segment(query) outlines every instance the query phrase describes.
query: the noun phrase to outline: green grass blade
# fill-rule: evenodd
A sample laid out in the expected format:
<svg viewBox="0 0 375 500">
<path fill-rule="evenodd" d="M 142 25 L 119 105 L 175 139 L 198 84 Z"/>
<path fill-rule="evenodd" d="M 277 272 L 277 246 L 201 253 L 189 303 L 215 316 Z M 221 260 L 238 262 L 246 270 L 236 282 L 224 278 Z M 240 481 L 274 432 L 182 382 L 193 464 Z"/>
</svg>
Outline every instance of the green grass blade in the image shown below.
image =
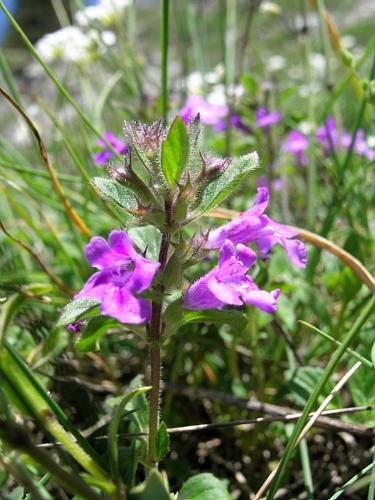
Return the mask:
<svg viewBox="0 0 375 500">
<path fill-rule="evenodd" d="M 14 361 L 29 380 L 30 382 L 51 409 L 61 424 L 65 426 L 68 431 L 70 431 L 84 451 L 91 456 L 94 460 L 98 461 L 99 458 L 96 452 L 73 424 L 62 409 L 51 397 L 48 392 L 34 375 L 31 369 L 27 366 L 23 360 L 10 344 L 4 341 L 5 348 L 11 356 Z"/>
<path fill-rule="evenodd" d="M 308 417 L 319 397 L 321 392 L 341 360 L 349 346 L 360 331 L 364 324 L 375 309 L 375 296 L 373 296 L 362 311 L 350 330 L 345 336 L 341 346 L 335 352 L 328 363 L 321 378 L 309 398 L 305 406 L 303 414 L 297 423 L 285 451 L 274 479 L 271 485 L 267 499 L 271 500 L 273 499 L 280 484 L 282 478 L 286 470 L 287 465 L 293 453 L 295 444 L 299 435 L 307 421 Z"/>
<path fill-rule="evenodd" d="M 369 472 L 375 468 L 375 460 L 367 466 L 354 476 L 348 481 L 337 491 L 327 500 L 335 500 L 341 496 L 345 491 L 348 486 L 350 486 L 360 479 L 362 478 Z"/>
<path fill-rule="evenodd" d="M 326 339 L 337 345 L 337 346 L 341 346 L 342 344 L 341 342 L 334 338 L 330 335 L 314 326 L 304 321 L 298 321 L 302 324 L 310 329 L 314 331 Z M 375 369 L 375 366 L 371 361 L 359 354 L 357 352 L 350 348 L 346 348 L 346 352 L 351 355 L 356 359 L 361 362 L 366 366 L 370 368 Z"/>
<path fill-rule="evenodd" d="M 168 51 L 169 29 L 169 0 L 162 0 L 161 23 L 161 102 L 162 116 L 165 123 L 167 122 L 168 104 Z"/>
</svg>

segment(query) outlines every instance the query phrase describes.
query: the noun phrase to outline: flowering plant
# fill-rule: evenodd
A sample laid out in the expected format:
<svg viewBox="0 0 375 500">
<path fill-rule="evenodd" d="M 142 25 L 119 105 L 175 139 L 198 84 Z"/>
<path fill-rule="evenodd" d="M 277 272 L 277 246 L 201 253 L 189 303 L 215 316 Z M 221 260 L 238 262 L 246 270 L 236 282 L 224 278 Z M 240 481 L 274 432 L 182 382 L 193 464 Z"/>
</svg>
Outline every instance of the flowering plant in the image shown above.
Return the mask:
<svg viewBox="0 0 375 500">
<path fill-rule="evenodd" d="M 124 164 L 121 168 L 109 165 L 107 178 L 93 178 L 94 187 L 104 199 L 119 206 L 127 216 L 127 228 L 111 230 L 107 240 L 98 236 L 92 237 L 85 250 L 88 261 L 97 270 L 65 308 L 60 322 L 73 332 L 88 330 L 90 322 L 102 318 L 105 332 L 108 317 L 116 320 L 147 339 L 150 352 L 150 391 L 147 453 L 142 460 L 148 469 L 154 469 L 163 455 L 159 447 L 164 424 L 159 425 L 160 391 L 160 350 L 166 334 L 193 320 L 195 310 L 204 318 L 207 310 L 207 320 L 226 321 L 223 308 L 243 308 L 250 305 L 270 314 L 276 313 L 280 290 L 263 291 L 248 274 L 249 269 L 255 267 L 257 253 L 246 245 L 255 244 L 260 260 L 268 259 L 273 246 L 279 244 L 283 246 L 292 264 L 301 268 L 306 266 L 307 250 L 303 243 L 295 238 L 298 233 L 293 229 L 276 222 L 264 214 L 270 198 L 267 188 L 259 188 L 253 206 L 228 223 L 203 232 L 197 225 L 203 216 L 228 197 L 257 166 L 259 158 L 255 152 L 233 160 L 201 154 L 198 146 L 199 116 L 185 124 L 178 115 L 168 129 L 160 121 L 147 125 L 133 122 L 125 124 L 127 148 L 123 150 Z M 219 260 L 207 273 L 195 280 L 189 278 L 190 269 L 205 257 Z M 158 248 L 154 251 L 151 247 L 156 240 Z M 92 320 L 92 310 L 97 311 Z"/>
</svg>

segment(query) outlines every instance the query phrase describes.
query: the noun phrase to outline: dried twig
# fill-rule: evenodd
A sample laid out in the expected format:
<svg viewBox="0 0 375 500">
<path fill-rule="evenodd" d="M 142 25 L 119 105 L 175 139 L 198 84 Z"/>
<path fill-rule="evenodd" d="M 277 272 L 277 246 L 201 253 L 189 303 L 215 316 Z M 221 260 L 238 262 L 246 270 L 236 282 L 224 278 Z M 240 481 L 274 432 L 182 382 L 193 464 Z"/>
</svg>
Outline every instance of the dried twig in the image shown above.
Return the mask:
<svg viewBox="0 0 375 500">
<path fill-rule="evenodd" d="M 229 394 L 202 388 L 193 388 L 177 384 L 173 384 L 167 383 L 163 390 L 172 391 L 190 397 L 200 399 L 205 398 L 248 410 L 257 412 L 276 417 L 285 417 L 291 414 L 296 414 L 295 410 L 289 407 L 275 405 L 269 403 L 265 403 L 255 399 L 247 400 L 249 399 L 241 398 Z M 361 435 L 366 434 L 373 434 L 374 430 L 365 426 L 339 421 L 322 415 L 316 423 L 318 427 L 329 429 L 338 432 L 346 431 L 348 433 Z"/>
</svg>

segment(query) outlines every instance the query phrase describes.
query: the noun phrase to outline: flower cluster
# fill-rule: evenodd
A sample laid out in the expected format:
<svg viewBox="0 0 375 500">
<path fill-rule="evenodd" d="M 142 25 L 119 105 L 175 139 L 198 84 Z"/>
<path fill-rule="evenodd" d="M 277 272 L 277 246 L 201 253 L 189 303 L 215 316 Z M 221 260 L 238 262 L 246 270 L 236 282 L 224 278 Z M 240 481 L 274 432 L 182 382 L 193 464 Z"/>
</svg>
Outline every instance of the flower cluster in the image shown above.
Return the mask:
<svg viewBox="0 0 375 500">
<path fill-rule="evenodd" d="M 301 268 L 305 267 L 307 259 L 307 249 L 302 242 L 294 238 L 298 233 L 292 228 L 279 224 L 264 214 L 269 200 L 269 194 L 267 188 L 259 188 L 254 205 L 234 220 L 209 232 L 205 239 L 204 250 L 219 250 L 220 255 L 218 264 L 209 272 L 189 287 L 184 298 L 184 306 L 189 309 L 201 309 L 222 308 L 227 305 L 238 306 L 245 304 L 250 304 L 268 313 L 273 313 L 277 310 L 278 288 L 270 292 L 259 289 L 254 281 L 246 273 L 255 264 L 256 253 L 244 244 L 255 243 L 262 259 L 268 258 L 271 249 L 276 243 L 283 246 L 291 262 L 296 266 Z M 85 249 L 86 256 L 91 265 L 99 270 L 91 276 L 82 289 L 74 298 L 86 297 L 99 300 L 102 314 L 114 317 L 123 323 L 138 324 L 149 321 L 151 314 L 151 303 L 140 295 L 150 287 L 161 264 L 150 260 L 136 252 L 127 234 L 123 231 L 117 230 L 111 232 L 107 241 L 100 237 L 93 237 Z"/>
<path fill-rule="evenodd" d="M 350 147 L 352 140 L 352 135 L 344 129 L 340 133 L 337 128 L 335 119 L 332 117 L 328 117 L 324 125 L 320 127 L 317 132 L 317 141 L 323 146 L 325 153 L 331 153 L 332 151 L 336 151 L 341 148 L 346 149 Z M 355 137 L 353 145 L 353 151 L 360 156 L 364 156 L 371 161 L 375 159 L 375 150 L 370 148 L 366 140 L 364 130 L 359 129 Z"/>
<path fill-rule="evenodd" d="M 238 217 L 232 221 L 210 232 L 207 239 L 206 248 L 213 249 L 219 248 L 224 244 L 226 240 L 230 240 L 235 244 L 255 243 L 259 251 L 260 257 L 264 259 L 268 257 L 271 249 L 276 244 L 281 244 L 284 248 L 291 262 L 296 266 L 302 268 L 306 267 L 307 257 L 307 250 L 304 244 L 299 240 L 294 239 L 298 232 L 287 226 L 278 223 L 264 214 L 269 202 L 269 191 L 265 186 L 258 189 L 256 200 L 253 206 Z"/>
<path fill-rule="evenodd" d="M 132 0 L 100 0 L 94 5 L 90 5 L 78 11 L 75 15 L 75 21 L 80 26 L 87 26 L 98 21 L 104 25 L 109 25 L 113 24 L 116 18 L 125 8 L 132 5 Z"/>
<path fill-rule="evenodd" d="M 35 46 L 40 55 L 45 62 L 50 63 L 57 61 L 77 64 L 91 60 L 97 54 L 105 51 L 106 47 L 116 44 L 116 36 L 111 30 L 99 31 L 92 29 L 85 31 L 76 26 L 66 26 L 52 33 L 46 34 L 38 40 Z"/>
</svg>

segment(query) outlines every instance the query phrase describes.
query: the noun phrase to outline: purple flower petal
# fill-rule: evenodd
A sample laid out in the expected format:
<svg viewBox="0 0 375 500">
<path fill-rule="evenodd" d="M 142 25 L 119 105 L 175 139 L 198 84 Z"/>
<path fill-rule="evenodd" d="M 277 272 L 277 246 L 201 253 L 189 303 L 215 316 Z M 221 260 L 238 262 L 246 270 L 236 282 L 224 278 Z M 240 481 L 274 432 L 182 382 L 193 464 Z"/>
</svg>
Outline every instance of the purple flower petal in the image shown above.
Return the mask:
<svg viewBox="0 0 375 500">
<path fill-rule="evenodd" d="M 137 253 L 134 249 L 131 241 L 127 234 L 123 231 L 119 230 L 113 230 L 109 235 L 108 240 L 109 246 L 114 253 L 124 256 L 127 256 L 134 259 Z"/>
<path fill-rule="evenodd" d="M 101 312 L 105 315 L 111 316 L 123 323 L 134 324 L 141 324 L 150 320 L 151 314 L 151 304 L 144 299 L 136 297 L 125 288 L 121 288 L 113 284 L 109 283 L 106 288 L 104 296 L 101 305 Z"/>
<path fill-rule="evenodd" d="M 240 293 L 236 286 L 232 286 L 221 282 L 217 279 L 212 279 L 207 284 L 208 290 L 211 291 L 214 296 L 224 305 L 226 304 L 231 305 L 242 305 L 243 301 L 240 298 Z"/>
<path fill-rule="evenodd" d="M 276 308 L 276 301 L 279 294 L 278 289 L 271 292 L 260 291 L 254 282 L 246 273 L 251 265 L 253 265 L 256 257 L 253 251 L 243 245 L 239 245 L 235 248 L 231 241 L 226 240 L 220 250 L 220 257 L 218 265 L 214 267 L 211 271 L 202 277 L 187 290 L 184 299 L 184 305 L 190 309 L 207 309 L 216 308 L 221 309 L 226 305 L 241 305 L 245 303 L 250 303 L 267 312 L 275 312 Z"/>
<path fill-rule="evenodd" d="M 268 313 L 275 313 L 277 309 L 277 300 L 280 294 L 279 289 L 276 289 L 271 292 L 269 292 L 262 290 L 251 290 L 244 295 L 246 303 L 250 304 Z"/>
<path fill-rule="evenodd" d="M 293 155 L 295 159 L 296 165 L 307 165 L 308 161 L 305 152 L 308 147 L 309 143 L 309 139 L 301 132 L 297 130 L 293 130 L 288 133 L 285 141 L 282 147 L 283 151 L 284 151 Z"/>
<path fill-rule="evenodd" d="M 197 95 L 190 95 L 187 99 L 183 108 L 179 111 L 179 115 L 186 123 L 195 118 L 197 114 L 200 114 L 200 119 L 202 124 L 218 127 L 222 130 L 224 119 L 228 116 L 229 109 L 226 104 L 213 104 L 205 100 L 203 96 Z"/>
<path fill-rule="evenodd" d="M 120 154 L 126 154 L 129 150 L 126 144 L 109 131 L 108 131 L 103 134 L 103 139 L 98 139 L 97 144 L 102 150 L 99 152 L 94 154 L 93 157 L 94 160 L 97 165 L 102 166 L 106 164 L 110 159 L 114 157 L 114 153 L 108 146 L 108 142 L 114 149 L 114 150 Z"/>
<path fill-rule="evenodd" d="M 254 127 L 269 130 L 270 128 L 281 120 L 281 114 L 278 112 L 270 112 L 268 108 L 264 106 L 258 108 L 255 114 L 256 119 Z"/>
<path fill-rule="evenodd" d="M 224 244 L 225 240 L 230 240 L 233 244 L 254 242 L 258 247 L 261 258 L 267 258 L 272 247 L 278 243 L 284 247 L 291 262 L 298 267 L 303 268 L 306 266 L 307 258 L 307 250 L 304 244 L 298 240 L 291 240 L 299 233 L 287 226 L 277 223 L 264 214 L 269 201 L 269 193 L 266 187 L 258 188 L 257 196 L 253 206 L 232 221 L 210 232 L 205 247 L 209 249 L 219 248 Z"/>
<path fill-rule="evenodd" d="M 94 267 L 101 269 L 110 265 L 113 263 L 113 256 L 110 248 L 108 244 L 104 238 L 95 236 L 90 241 L 86 247 L 85 252 L 86 257 L 90 264 Z"/>
</svg>

